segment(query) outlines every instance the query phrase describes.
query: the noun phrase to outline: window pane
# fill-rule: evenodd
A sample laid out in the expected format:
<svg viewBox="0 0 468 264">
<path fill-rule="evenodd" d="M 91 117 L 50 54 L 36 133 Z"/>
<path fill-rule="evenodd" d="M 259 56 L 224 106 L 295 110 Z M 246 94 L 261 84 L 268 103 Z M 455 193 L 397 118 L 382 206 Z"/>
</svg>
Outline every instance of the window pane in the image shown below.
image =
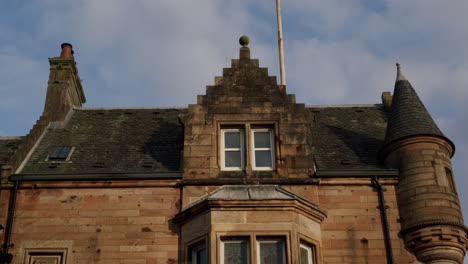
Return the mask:
<svg viewBox="0 0 468 264">
<path fill-rule="evenodd" d="M 225 132 L 224 136 L 225 144 L 225 148 L 240 148 L 240 132 Z"/>
<path fill-rule="evenodd" d="M 228 242 L 224 243 L 224 264 L 247 264 L 248 262 L 248 243 L 244 241 L 231 241 L 233 242 Z"/>
<path fill-rule="evenodd" d="M 300 248 L 301 260 L 300 264 L 312 264 L 309 261 L 310 257 L 309 256 L 309 251 L 306 249 L 302 247 Z"/>
<path fill-rule="evenodd" d="M 259 243 L 260 253 L 260 264 L 283 264 L 285 263 L 284 246 L 283 241 L 263 241 Z"/>
<path fill-rule="evenodd" d="M 270 132 L 254 132 L 254 144 L 255 148 L 269 148 L 271 147 L 270 138 Z"/>
<path fill-rule="evenodd" d="M 49 160 L 66 160 L 67 157 L 71 149 L 71 147 L 67 146 L 63 147 L 53 147 L 53 149 L 50 155 L 49 156 Z"/>
<path fill-rule="evenodd" d="M 204 248 L 199 250 L 198 250 L 196 254 L 196 264 L 205 264 L 207 263 L 206 258 L 206 249 Z"/>
<path fill-rule="evenodd" d="M 225 151 L 225 167 L 241 167 L 241 152 L 239 151 Z"/>
<path fill-rule="evenodd" d="M 271 151 L 255 151 L 255 166 L 258 167 L 272 167 L 272 164 Z"/>
</svg>

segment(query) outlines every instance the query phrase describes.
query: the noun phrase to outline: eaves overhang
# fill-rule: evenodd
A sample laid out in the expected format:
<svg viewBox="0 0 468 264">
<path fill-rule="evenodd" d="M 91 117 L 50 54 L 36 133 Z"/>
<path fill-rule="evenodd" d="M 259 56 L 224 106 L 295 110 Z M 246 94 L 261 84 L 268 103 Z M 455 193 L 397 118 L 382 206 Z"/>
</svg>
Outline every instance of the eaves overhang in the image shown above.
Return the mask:
<svg viewBox="0 0 468 264">
<path fill-rule="evenodd" d="M 68 181 L 91 180 L 124 180 L 147 179 L 182 179 L 182 172 L 154 172 L 152 173 L 85 173 L 63 174 L 14 174 L 10 176 L 10 180 L 15 181 Z"/>
</svg>

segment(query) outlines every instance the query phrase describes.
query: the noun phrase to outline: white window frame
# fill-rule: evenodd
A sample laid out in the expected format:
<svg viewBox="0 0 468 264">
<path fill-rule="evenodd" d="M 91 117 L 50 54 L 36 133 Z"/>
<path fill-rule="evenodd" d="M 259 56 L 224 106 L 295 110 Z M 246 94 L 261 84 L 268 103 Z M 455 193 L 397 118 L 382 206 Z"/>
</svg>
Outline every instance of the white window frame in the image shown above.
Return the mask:
<svg viewBox="0 0 468 264">
<path fill-rule="evenodd" d="M 244 129 L 238 128 L 228 128 L 226 129 L 221 129 L 221 169 L 224 171 L 237 171 L 244 170 L 245 168 L 245 150 L 244 133 Z M 225 164 L 225 152 L 227 151 L 240 151 L 241 159 L 241 166 L 239 167 L 226 167 Z M 240 148 L 225 148 L 225 133 L 227 132 L 236 132 L 240 133 Z"/>
<path fill-rule="evenodd" d="M 240 243 L 245 242 L 247 245 L 247 263 L 245 264 L 250 264 L 250 253 L 251 255 L 250 249 L 251 251 L 250 244 L 250 238 L 244 238 L 246 239 L 240 238 L 238 239 L 226 239 L 221 241 L 220 252 L 220 260 L 222 264 L 224 264 L 225 263 L 224 258 L 224 245 L 230 243 Z"/>
<path fill-rule="evenodd" d="M 276 156 L 275 147 L 274 132 L 272 128 L 252 128 L 250 132 L 251 153 L 251 157 L 252 165 L 253 170 L 273 170 L 275 169 L 276 161 L 275 154 Z M 256 165 L 255 152 L 258 151 L 270 151 L 271 157 L 271 162 L 272 166 L 270 167 L 257 167 Z M 270 148 L 255 148 L 255 141 L 254 134 L 257 132 L 268 132 L 270 136 Z"/>
<path fill-rule="evenodd" d="M 308 259 L 309 264 L 315 264 L 314 261 L 314 256 L 315 252 L 313 247 L 303 242 L 301 242 L 300 245 L 300 249 L 305 249 L 307 251 Z M 301 260 L 301 251 L 299 251 L 299 260 Z M 302 264 L 301 262 L 300 264 Z"/>
<path fill-rule="evenodd" d="M 196 247 L 191 250 L 192 251 L 191 253 L 192 257 L 191 262 L 193 264 L 202 264 L 197 262 L 197 253 L 204 249 L 206 253 L 206 257 L 208 261 L 208 252 L 207 248 L 205 244 L 203 244 L 201 245 Z"/>
<path fill-rule="evenodd" d="M 260 246 L 261 243 L 276 242 L 280 242 L 282 243 L 283 259 L 283 264 L 286 264 L 286 257 L 287 253 L 286 251 L 286 247 L 285 243 L 286 243 L 285 239 L 281 238 L 257 238 L 256 243 L 257 241 L 257 264 L 260 264 L 261 262 L 261 258 L 260 260 L 261 255 L 261 251 Z"/>
</svg>

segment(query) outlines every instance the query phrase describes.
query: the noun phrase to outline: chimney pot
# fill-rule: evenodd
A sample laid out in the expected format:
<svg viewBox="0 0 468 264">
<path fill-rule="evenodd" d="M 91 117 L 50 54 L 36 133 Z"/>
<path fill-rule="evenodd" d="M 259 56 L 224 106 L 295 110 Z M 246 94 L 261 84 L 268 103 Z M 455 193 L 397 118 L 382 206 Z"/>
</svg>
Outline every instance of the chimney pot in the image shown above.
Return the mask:
<svg viewBox="0 0 468 264">
<path fill-rule="evenodd" d="M 61 53 L 60 57 L 67 58 L 73 58 L 73 55 L 74 53 L 72 45 L 69 43 L 62 43 L 61 46 Z"/>
</svg>

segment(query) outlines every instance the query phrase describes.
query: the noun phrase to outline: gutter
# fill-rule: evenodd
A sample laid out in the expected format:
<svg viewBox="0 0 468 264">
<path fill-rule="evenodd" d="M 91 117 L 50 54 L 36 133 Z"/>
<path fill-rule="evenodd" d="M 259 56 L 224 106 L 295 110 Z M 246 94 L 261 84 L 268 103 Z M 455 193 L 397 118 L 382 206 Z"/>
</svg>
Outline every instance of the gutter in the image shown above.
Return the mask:
<svg viewBox="0 0 468 264">
<path fill-rule="evenodd" d="M 315 176 L 319 178 L 371 178 L 374 176 L 378 176 L 381 178 L 390 178 L 399 176 L 399 171 L 396 169 L 344 169 L 346 170 L 340 169 L 329 169 L 325 170 L 323 169 L 319 169 L 315 172 Z"/>
<path fill-rule="evenodd" d="M 63 174 L 14 174 L 10 176 L 10 180 L 17 181 L 70 181 L 93 180 L 127 180 L 150 179 L 182 179 L 182 172 L 154 172 L 152 173 L 85 173 Z"/>
<path fill-rule="evenodd" d="M 5 229 L 4 243 L 2 247 L 2 250 L 0 258 L 2 264 L 7 264 L 11 263 L 12 259 L 12 255 L 8 253 L 9 249 L 14 244 L 10 244 L 13 222 L 17 193 L 19 184 L 18 180 L 14 182 L 14 187 L 10 196 L 9 205 L 8 210 L 7 221 Z"/>
<path fill-rule="evenodd" d="M 378 177 L 374 175 L 372 178 L 375 184 L 375 187 L 378 193 L 379 197 L 379 204 L 378 208 L 380 209 L 382 223 L 384 235 L 384 239 L 386 251 L 387 263 L 390 264 L 394 264 L 394 263 L 390 233 L 387 215 L 386 209 L 388 209 L 388 205 L 385 205 L 384 192 L 386 191 L 380 183 Z"/>
</svg>

